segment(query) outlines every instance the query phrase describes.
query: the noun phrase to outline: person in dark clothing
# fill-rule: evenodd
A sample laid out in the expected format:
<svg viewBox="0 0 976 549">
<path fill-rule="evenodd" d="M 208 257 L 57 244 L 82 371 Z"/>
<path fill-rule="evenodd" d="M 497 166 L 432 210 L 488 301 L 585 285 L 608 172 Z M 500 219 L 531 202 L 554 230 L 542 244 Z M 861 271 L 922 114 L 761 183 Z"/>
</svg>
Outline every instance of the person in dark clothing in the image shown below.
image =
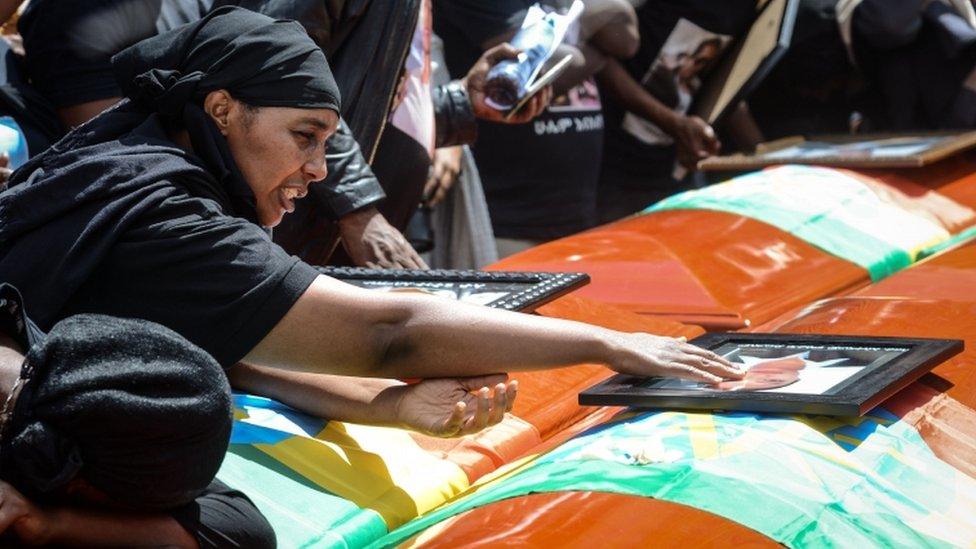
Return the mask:
<svg viewBox="0 0 976 549">
<path fill-rule="evenodd" d="M 262 0 L 33 0 L 21 21 L 30 73 L 39 89 L 52 101 L 68 128 L 85 121 L 121 99 L 121 88 L 115 83 L 109 60 L 113 54 L 142 39 L 198 19 L 215 7 L 236 5 L 274 17 L 298 19 L 335 65 L 341 90 L 347 99 L 342 124 L 330 140 L 327 155 L 332 168 L 323 183 L 312 188 L 311 199 L 298 204 L 294 214 L 274 232 L 274 239 L 288 251 L 316 264 L 326 264 L 341 239 L 347 260 L 357 265 L 392 268 L 427 268 L 401 234 L 416 207 L 429 164 L 397 132 L 393 123 L 386 127 L 391 133 L 381 155 L 376 157 L 386 112 L 374 106 L 384 102 L 390 112 L 403 62 L 421 12 L 421 0 L 387 3 L 305 0 L 285 3 Z M 468 100 L 466 87 L 454 84 L 433 90 L 438 142 L 443 146 L 466 143 L 474 139 L 474 116 L 493 115 Z M 375 160 L 384 177 L 379 181 L 370 166 Z"/>
<path fill-rule="evenodd" d="M 323 54 L 296 22 L 278 21 L 240 8 L 216 9 L 200 21 L 136 44 L 116 56 L 113 63 L 127 100 L 80 127 L 13 174 L 10 188 L 0 195 L 0 277 L 18 285 L 32 304 L 35 319 L 43 329 L 72 314 L 95 313 L 151 320 L 171 328 L 216 358 L 237 388 L 276 399 L 320 417 L 405 426 L 444 436 L 473 432 L 502 419 L 516 388 L 499 372 L 598 362 L 622 371 L 680 376 L 709 381 L 742 375 L 717 355 L 680 341 L 643 334 L 624 334 L 573 322 L 541 318 L 421 296 L 373 292 L 333 280 L 275 245 L 261 227 L 273 227 L 326 171 L 325 143 L 338 124 L 339 93 Z M 410 386 L 396 378 L 434 378 Z M 366 382 L 354 376 L 388 378 Z"/>
<path fill-rule="evenodd" d="M 560 59 L 567 53 L 580 60 L 565 79 L 554 84 L 554 92 L 560 95 L 530 125 L 506 126 L 488 121 L 479 124 L 479 140 L 472 148 L 479 170 L 500 256 L 506 256 L 536 244 L 582 231 L 596 224 L 596 192 L 603 135 L 603 118 L 600 99 L 591 75 L 601 67 L 609 53 L 601 53 L 600 43 L 607 51 L 626 56 L 636 48 L 636 31 L 628 35 L 627 15 L 634 12 L 625 2 L 588 2 L 588 8 L 600 9 L 584 16 L 582 41 L 554 53 L 553 59 Z M 519 27 L 532 1 L 514 0 L 488 3 L 476 1 L 434 0 L 435 31 L 444 41 L 447 66 L 452 75 L 458 75 L 486 49 L 512 36 Z M 611 43 L 615 37 L 621 44 Z"/>
<path fill-rule="evenodd" d="M 863 105 L 856 101 L 860 83 L 841 37 L 836 14 L 837 0 L 800 0 L 790 46 L 783 58 L 749 96 L 749 108 L 765 139 L 772 140 L 796 135 L 840 134 L 849 132 L 852 128 L 852 111 L 863 110 Z"/>
<path fill-rule="evenodd" d="M 867 114 L 876 130 L 905 131 L 969 128 L 976 126 L 976 11 L 970 1 L 932 1 L 918 0 L 895 2 L 868 0 L 846 0 L 838 3 L 838 17 L 842 36 L 853 60 L 866 77 L 869 87 L 865 94 L 881 100 L 873 102 L 881 108 Z"/>
<path fill-rule="evenodd" d="M 402 0 L 395 2 L 325 2 L 314 0 L 284 3 L 267 0 L 218 0 L 218 4 L 231 3 L 272 16 L 298 19 L 327 54 L 334 67 L 343 95 L 352 103 L 344 108 L 343 117 L 350 120 L 351 132 L 362 147 L 376 180 L 386 198 L 375 207 L 397 230 L 405 231 L 417 212 L 429 177 L 434 149 L 472 143 L 477 135 L 476 118 L 519 125 L 537 116 L 551 97 L 546 91 L 538 95 L 516 116 L 507 121 L 499 111 L 487 107 L 467 78 L 437 86 L 430 86 L 430 43 L 431 19 L 430 0 Z M 317 193 L 327 192 L 327 185 L 312 189 L 313 200 L 298 205 L 295 213 L 287 218 L 276 231 L 276 240 L 290 251 L 300 251 L 303 258 L 313 260 L 326 255 L 332 240 L 319 210 Z M 459 76 L 483 71 L 471 65 L 474 60 L 487 66 L 516 54 L 511 48 L 502 47 L 483 58 L 473 57 Z M 346 244 L 352 263 L 359 263 Z M 340 251 L 334 261 L 346 261 Z"/>
<path fill-rule="evenodd" d="M 232 419 L 229 387 L 222 371 L 211 357 L 169 329 L 151 322 L 81 314 L 57 323 L 48 335 L 40 331 L 28 318 L 18 290 L 0 283 L 0 398 L 4 403 L 0 420 L 0 531 L 32 545 L 142 546 L 149 543 L 179 547 L 274 547 L 275 538 L 270 526 L 246 496 L 213 479 L 228 447 Z"/>
<path fill-rule="evenodd" d="M 85 122 L 121 99 L 122 91 L 115 78 L 109 61 L 112 55 L 143 39 L 200 19 L 216 5 L 236 3 L 262 8 L 259 2 L 216 2 L 209 0 L 32 0 L 19 23 L 25 46 L 27 71 L 44 104 L 56 111 L 66 129 Z M 281 230 L 277 239 L 291 251 L 318 263 L 326 263 L 340 237 L 354 262 L 363 265 L 412 268 L 424 267 L 423 262 L 403 237 L 376 209 L 385 196 L 356 140 L 366 138 L 382 123 L 360 115 L 360 110 L 349 111 L 356 133 L 344 125 L 330 143 L 329 154 L 333 170 L 324 185 L 317 186 L 313 194 L 316 204 L 314 212 L 303 211 Z M 330 40 L 362 41 L 351 30 L 359 24 L 364 10 L 351 5 L 334 19 L 338 37 L 329 36 Z M 284 11 L 283 16 L 319 15 L 315 8 L 326 9 L 323 1 L 273 4 L 274 10 Z M 318 17 L 305 17 L 314 36 L 324 39 L 325 33 L 313 26 L 329 23 Z M 344 71 L 351 85 L 360 83 L 355 71 Z M 369 159 L 375 146 L 371 141 L 364 140 Z"/>
<path fill-rule="evenodd" d="M 756 14 L 756 2 L 752 0 L 722 2 L 675 0 L 647 0 L 637 10 L 641 40 L 637 55 L 624 62 L 610 61 L 598 80 L 606 96 L 607 134 L 603 152 L 599 197 L 599 215 L 602 222 L 610 221 L 633 213 L 662 198 L 688 187 L 691 183 L 679 175 L 681 171 L 695 168 L 698 161 L 719 151 L 720 143 L 714 129 L 702 119 L 688 113 L 699 88 L 701 77 L 726 49 L 733 38 L 745 31 Z"/>
</svg>

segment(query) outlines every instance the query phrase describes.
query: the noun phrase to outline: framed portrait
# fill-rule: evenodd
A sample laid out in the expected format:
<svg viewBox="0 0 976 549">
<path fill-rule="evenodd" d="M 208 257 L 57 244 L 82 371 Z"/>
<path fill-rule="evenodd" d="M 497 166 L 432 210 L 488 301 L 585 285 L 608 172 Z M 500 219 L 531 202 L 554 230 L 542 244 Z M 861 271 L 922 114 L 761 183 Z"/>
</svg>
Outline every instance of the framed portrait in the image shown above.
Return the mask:
<svg viewBox="0 0 976 549">
<path fill-rule="evenodd" d="M 767 0 L 750 28 L 746 33 L 721 60 L 705 79 L 690 112 L 714 126 L 730 113 L 737 104 L 748 96 L 768 75 L 785 54 L 791 42 L 800 0 Z"/>
<path fill-rule="evenodd" d="M 699 163 L 699 170 L 751 170 L 773 165 L 788 164 L 800 164 L 847 168 L 909 168 L 925 166 L 962 151 L 976 146 L 976 131 L 965 132 L 928 132 L 922 133 L 827 136 L 813 137 L 809 139 L 801 137 L 788 137 L 759 145 L 754 153 L 738 154 L 708 158 Z"/>
<path fill-rule="evenodd" d="M 727 381 L 714 385 L 671 378 L 645 378 L 623 375 L 617 375 L 580 393 L 580 405 L 601 405 L 708 410 L 730 410 L 774 413 L 861 416 L 945 360 L 962 351 L 964 343 L 959 340 L 888 338 L 824 335 L 712 333 L 695 338 L 691 343 L 710 350 L 741 366 L 747 372 L 743 380 Z"/>
<path fill-rule="evenodd" d="M 319 272 L 356 286 L 382 292 L 410 292 L 442 297 L 468 303 L 515 311 L 529 312 L 590 282 L 589 276 L 583 273 L 535 272 L 507 272 L 460 270 L 387 270 L 350 267 L 319 267 Z"/>
</svg>

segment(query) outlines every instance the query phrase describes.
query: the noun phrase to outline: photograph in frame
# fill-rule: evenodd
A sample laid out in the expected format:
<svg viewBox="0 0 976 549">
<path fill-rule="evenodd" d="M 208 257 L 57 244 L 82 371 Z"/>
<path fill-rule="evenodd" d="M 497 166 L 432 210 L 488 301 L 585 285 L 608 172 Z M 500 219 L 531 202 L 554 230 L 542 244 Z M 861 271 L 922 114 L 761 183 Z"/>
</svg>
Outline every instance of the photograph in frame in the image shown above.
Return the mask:
<svg viewBox="0 0 976 549">
<path fill-rule="evenodd" d="M 796 164 L 844 168 L 908 168 L 921 167 L 976 146 L 976 131 L 963 132 L 927 132 L 899 134 L 875 134 L 830 136 L 790 137 L 759 145 L 754 153 L 740 153 L 709 158 L 700 162 L 698 167 L 702 170 L 751 170 L 775 165 Z"/>
<path fill-rule="evenodd" d="M 590 277 L 583 273 L 539 272 L 509 272 L 458 270 L 388 270 L 351 267 L 318 267 L 319 271 L 326 275 L 356 286 L 380 292 L 400 292 L 430 295 L 472 304 L 523 312 L 529 312 L 588 283 Z"/>
<path fill-rule="evenodd" d="M 689 113 L 696 116 L 714 126 L 729 114 L 739 102 L 745 99 L 769 74 L 786 53 L 790 45 L 800 0 L 768 0 L 747 32 L 734 44 L 732 48 L 708 74 Z"/>
<path fill-rule="evenodd" d="M 580 393 L 580 405 L 618 405 L 657 408 L 678 408 L 856 416 L 863 414 L 943 361 L 962 350 L 962 341 L 954 340 L 770 334 L 734 334 L 706 334 L 692 342 L 726 358 L 746 371 L 744 379 L 724 382 L 714 385 L 670 378 L 641 378 L 619 375 Z"/>
</svg>

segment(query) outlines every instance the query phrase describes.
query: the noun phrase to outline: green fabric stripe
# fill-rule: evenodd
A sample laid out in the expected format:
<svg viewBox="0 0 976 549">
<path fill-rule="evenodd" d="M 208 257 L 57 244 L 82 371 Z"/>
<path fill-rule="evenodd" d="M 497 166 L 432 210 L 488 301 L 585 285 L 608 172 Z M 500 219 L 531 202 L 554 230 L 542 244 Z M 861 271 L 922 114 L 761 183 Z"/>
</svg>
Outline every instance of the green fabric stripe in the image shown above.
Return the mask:
<svg viewBox="0 0 976 549">
<path fill-rule="evenodd" d="M 379 514 L 371 510 L 361 508 L 347 500 L 328 493 L 259 450 L 250 445 L 232 445 L 217 476 L 226 484 L 245 493 L 268 519 L 276 532 L 279 548 L 360 548 L 386 534 L 388 529 Z"/>
<path fill-rule="evenodd" d="M 945 241 L 930 247 L 925 248 L 919 252 L 917 260 L 921 260 L 953 247 L 971 240 L 976 239 L 976 226 L 964 230 Z"/>
<path fill-rule="evenodd" d="M 922 220 L 895 206 L 881 202 L 875 193 L 863 183 L 851 177 L 830 169 L 804 166 L 782 166 L 741 176 L 721 184 L 672 196 L 646 209 L 644 213 L 676 209 L 704 209 L 722 211 L 744 216 L 770 224 L 830 253 L 860 266 L 868 271 L 873 281 L 877 281 L 912 264 L 914 250 L 929 243 L 933 234 Z M 852 220 L 863 221 L 853 226 Z M 913 221 L 914 225 L 906 226 L 908 221 Z"/>
<path fill-rule="evenodd" d="M 952 546 L 929 518 L 941 515 L 955 504 L 956 491 L 976 490 L 976 483 L 935 457 L 915 431 L 902 422 L 891 423 L 885 413 L 844 423 L 822 418 L 761 417 L 743 414 L 712 415 L 667 412 L 639 415 L 573 439 L 515 474 L 405 525 L 373 544 L 377 547 L 394 545 L 449 517 L 500 500 L 538 492 L 587 490 L 647 496 L 684 504 L 714 513 L 756 530 L 783 544 L 799 547 Z M 644 447 L 660 447 L 680 454 L 680 458 L 642 465 L 633 457 Z"/>
</svg>

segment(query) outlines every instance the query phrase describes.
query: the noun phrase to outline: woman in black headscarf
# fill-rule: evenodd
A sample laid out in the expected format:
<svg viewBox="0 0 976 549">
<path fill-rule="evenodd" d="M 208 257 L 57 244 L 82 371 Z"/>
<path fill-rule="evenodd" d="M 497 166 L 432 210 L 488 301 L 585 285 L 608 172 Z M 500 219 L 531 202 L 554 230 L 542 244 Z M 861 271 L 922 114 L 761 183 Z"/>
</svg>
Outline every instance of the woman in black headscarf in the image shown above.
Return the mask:
<svg viewBox="0 0 976 549">
<path fill-rule="evenodd" d="M 261 227 L 273 227 L 314 182 L 325 177 L 325 142 L 337 125 L 338 93 L 324 56 L 297 23 L 274 20 L 239 8 L 220 8 L 195 24 L 141 42 L 114 58 L 118 80 L 129 100 L 82 126 L 13 175 L 11 189 L 0 195 L 0 276 L 22 287 L 42 329 L 71 314 L 89 312 L 149 319 L 171 328 L 213 355 L 223 367 L 233 367 L 230 381 L 240 388 L 272 397 L 314 414 L 353 421 L 405 425 L 444 436 L 467 432 L 500 420 L 511 403 L 513 387 L 490 373 L 596 363 L 637 375 L 671 375 L 716 382 L 741 375 L 717 355 L 677 340 L 644 334 L 623 334 L 579 323 L 535 317 L 437 299 L 359 289 L 324 276 L 274 245 Z M 364 381 L 341 376 L 442 378 L 408 386 L 391 380 Z"/>
<path fill-rule="evenodd" d="M 81 314 L 60 322 L 45 336 L 27 318 L 18 292 L 10 285 L 0 284 L 0 485 L 0 533 L 9 532 L 27 544 L 134 546 L 150 542 L 172 546 L 273 547 L 275 534 L 247 497 L 213 480 L 227 449 L 232 417 L 229 386 L 220 368 L 211 357 L 169 329 L 150 322 Z"/>
</svg>

